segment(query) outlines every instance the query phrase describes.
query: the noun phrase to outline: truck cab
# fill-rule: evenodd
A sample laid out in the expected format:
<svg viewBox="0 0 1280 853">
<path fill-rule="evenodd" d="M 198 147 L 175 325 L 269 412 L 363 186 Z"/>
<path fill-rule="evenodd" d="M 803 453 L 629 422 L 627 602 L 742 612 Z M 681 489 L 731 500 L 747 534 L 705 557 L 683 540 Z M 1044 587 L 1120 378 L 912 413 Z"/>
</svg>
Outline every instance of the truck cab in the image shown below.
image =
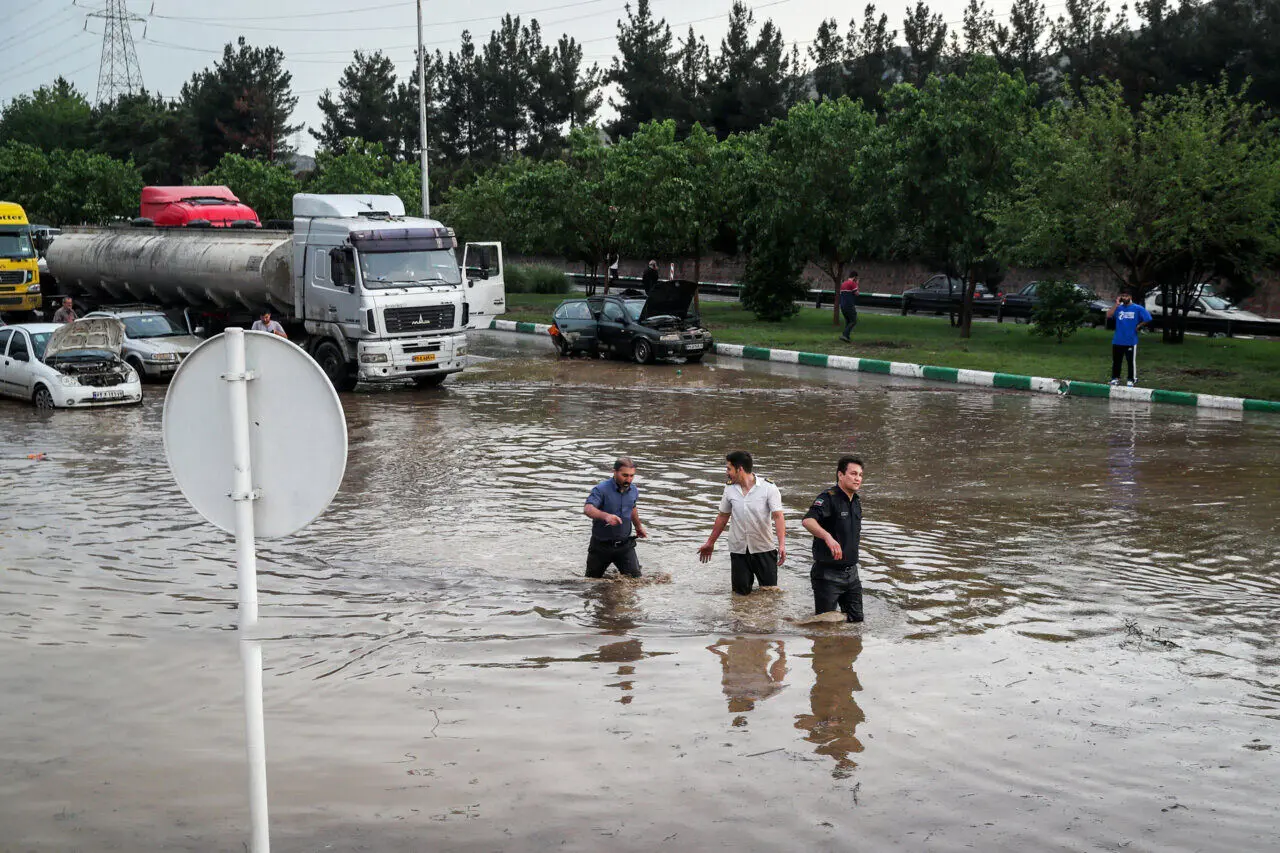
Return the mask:
<svg viewBox="0 0 1280 853">
<path fill-rule="evenodd" d="M 39 258 L 25 211 L 19 204 L 0 201 L 0 312 L 7 313 L 12 312 L 27 315 L 40 308 L 42 299 L 40 277 L 38 266 Z"/>
<path fill-rule="evenodd" d="M 140 218 L 158 227 L 259 228 L 261 224 L 257 213 L 238 199 L 228 187 L 219 185 L 205 186 L 151 186 L 143 188 L 140 203 Z"/>
<path fill-rule="evenodd" d="M 465 333 L 480 318 L 487 325 L 496 304 L 506 303 L 500 266 L 486 279 L 466 283 L 455 254 L 457 243 L 454 233 L 436 220 L 405 216 L 402 200 L 392 195 L 298 195 L 294 197 L 294 315 L 304 321 L 306 333 L 316 338 L 313 355 L 338 388 L 353 387 L 357 381 L 380 381 L 408 378 L 423 386 L 439 384 L 449 374 L 463 370 L 467 348 Z M 343 373 L 342 364 L 357 366 Z"/>
</svg>

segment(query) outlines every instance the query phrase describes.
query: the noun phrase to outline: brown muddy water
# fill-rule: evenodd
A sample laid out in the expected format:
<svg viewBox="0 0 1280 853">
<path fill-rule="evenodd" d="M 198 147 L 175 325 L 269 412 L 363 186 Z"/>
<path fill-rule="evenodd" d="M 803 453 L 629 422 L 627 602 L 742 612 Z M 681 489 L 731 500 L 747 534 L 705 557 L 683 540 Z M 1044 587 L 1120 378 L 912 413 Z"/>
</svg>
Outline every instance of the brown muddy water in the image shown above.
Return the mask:
<svg viewBox="0 0 1280 853">
<path fill-rule="evenodd" d="M 260 579 L 273 846 L 278 850 L 674 850 L 1271 850 L 1280 828 L 1280 535 L 1280 418 L 1019 394 L 729 359 L 684 366 L 555 360 L 544 340 L 487 334 L 474 343 L 490 359 L 438 391 L 378 390 L 344 396 L 352 446 L 345 484 L 328 513 L 296 537 L 261 543 Z M 242 850 L 248 826 L 232 542 L 193 514 L 166 471 L 159 432 L 163 387 L 151 386 L 141 408 L 43 415 L 10 401 L 0 411 L 0 850 Z M 862 626 L 793 624 L 808 613 L 807 538 L 798 521 L 813 495 L 832 482 L 834 457 L 851 449 L 867 459 L 863 569 L 868 619 Z M 696 561 L 722 489 L 723 452 L 748 448 L 785 496 L 790 550 L 780 594 L 733 598 L 723 547 L 708 566 Z M 644 570 L 667 584 L 581 581 L 588 529 L 581 503 L 618 453 L 634 455 L 652 541 L 639 545 Z"/>
</svg>

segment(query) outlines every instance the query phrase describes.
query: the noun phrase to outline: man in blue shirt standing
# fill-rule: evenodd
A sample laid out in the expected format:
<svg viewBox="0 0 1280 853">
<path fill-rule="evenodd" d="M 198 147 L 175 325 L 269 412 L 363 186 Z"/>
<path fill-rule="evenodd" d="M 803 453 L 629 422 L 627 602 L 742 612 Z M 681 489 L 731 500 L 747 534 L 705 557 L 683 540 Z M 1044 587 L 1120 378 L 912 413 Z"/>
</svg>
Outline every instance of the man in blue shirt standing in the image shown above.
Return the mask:
<svg viewBox="0 0 1280 853">
<path fill-rule="evenodd" d="M 637 509 L 638 489 L 634 484 L 635 464 L 629 457 L 620 457 L 614 462 L 614 475 L 593 487 L 584 506 L 584 514 L 592 519 L 592 534 L 587 557 L 586 578 L 601 578 L 609 565 L 616 565 L 620 574 L 637 579 L 642 575 L 635 548 L 635 538 L 648 538 Z"/>
<path fill-rule="evenodd" d="M 1107 312 L 1108 320 L 1114 317 L 1115 325 L 1112 346 L 1112 372 L 1111 385 L 1119 385 L 1122 359 L 1127 363 L 1128 377 L 1127 385 L 1131 387 L 1136 383 L 1135 353 L 1138 342 L 1138 331 L 1152 321 L 1152 316 L 1144 306 L 1133 304 L 1131 291 L 1125 289 L 1117 298 L 1116 304 Z"/>
</svg>

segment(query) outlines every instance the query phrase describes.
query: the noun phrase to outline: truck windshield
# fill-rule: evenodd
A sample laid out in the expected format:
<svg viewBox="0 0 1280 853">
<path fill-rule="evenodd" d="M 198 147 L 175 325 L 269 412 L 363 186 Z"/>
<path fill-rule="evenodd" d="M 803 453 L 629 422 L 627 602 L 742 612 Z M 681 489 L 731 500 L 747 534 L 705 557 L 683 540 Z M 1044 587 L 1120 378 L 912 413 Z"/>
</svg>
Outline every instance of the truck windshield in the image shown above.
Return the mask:
<svg viewBox="0 0 1280 853">
<path fill-rule="evenodd" d="M 160 314 L 125 317 L 121 319 L 125 326 L 127 335 L 131 339 L 154 338 L 185 335 L 188 333 L 172 321 L 168 316 Z"/>
<path fill-rule="evenodd" d="M 0 257 L 8 259 L 23 259 L 36 257 L 36 253 L 30 237 L 29 228 L 25 226 L 0 228 Z"/>
<path fill-rule="evenodd" d="M 359 260 L 364 286 L 368 289 L 383 289 L 440 283 L 455 285 L 461 285 L 461 274 L 453 252 L 449 250 L 424 250 L 400 252 L 359 252 Z"/>
</svg>

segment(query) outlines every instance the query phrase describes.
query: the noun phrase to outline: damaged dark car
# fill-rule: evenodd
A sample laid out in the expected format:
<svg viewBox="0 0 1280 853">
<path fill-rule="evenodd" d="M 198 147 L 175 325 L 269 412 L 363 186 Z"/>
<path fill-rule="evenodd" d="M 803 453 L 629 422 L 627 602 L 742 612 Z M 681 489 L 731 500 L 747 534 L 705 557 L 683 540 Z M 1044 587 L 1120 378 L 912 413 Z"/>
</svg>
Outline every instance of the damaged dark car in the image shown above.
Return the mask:
<svg viewBox="0 0 1280 853">
<path fill-rule="evenodd" d="M 617 294 L 565 300 L 556 308 L 550 333 L 561 356 L 569 356 L 579 353 L 628 359 L 644 364 L 660 359 L 683 359 L 689 362 L 698 362 L 715 347 L 712 336 L 692 307 L 697 287 L 694 282 L 664 281 L 655 283 L 647 297 L 642 291 L 627 290 Z"/>
</svg>

